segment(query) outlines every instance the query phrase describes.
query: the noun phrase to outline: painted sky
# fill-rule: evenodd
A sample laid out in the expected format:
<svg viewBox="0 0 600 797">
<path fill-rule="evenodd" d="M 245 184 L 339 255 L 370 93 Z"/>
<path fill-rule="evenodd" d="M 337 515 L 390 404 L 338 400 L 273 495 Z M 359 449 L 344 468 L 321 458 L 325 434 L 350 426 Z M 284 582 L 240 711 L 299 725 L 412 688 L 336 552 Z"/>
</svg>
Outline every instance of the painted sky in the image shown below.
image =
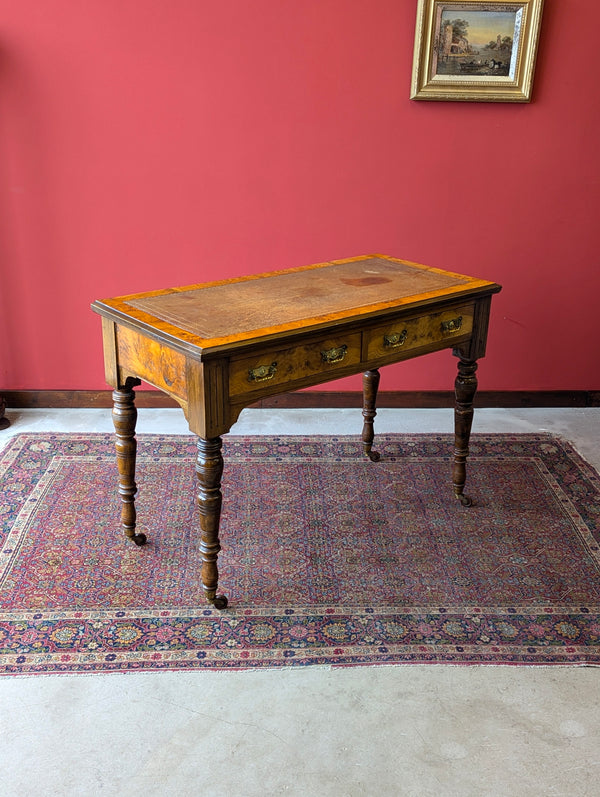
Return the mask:
<svg viewBox="0 0 600 797">
<path fill-rule="evenodd" d="M 501 37 L 508 36 L 513 38 L 516 12 L 511 11 L 505 12 L 472 11 L 458 9 L 443 9 L 441 19 L 442 24 L 457 19 L 463 19 L 469 23 L 468 34 L 469 45 L 482 46 L 497 38 L 499 33 Z"/>
</svg>

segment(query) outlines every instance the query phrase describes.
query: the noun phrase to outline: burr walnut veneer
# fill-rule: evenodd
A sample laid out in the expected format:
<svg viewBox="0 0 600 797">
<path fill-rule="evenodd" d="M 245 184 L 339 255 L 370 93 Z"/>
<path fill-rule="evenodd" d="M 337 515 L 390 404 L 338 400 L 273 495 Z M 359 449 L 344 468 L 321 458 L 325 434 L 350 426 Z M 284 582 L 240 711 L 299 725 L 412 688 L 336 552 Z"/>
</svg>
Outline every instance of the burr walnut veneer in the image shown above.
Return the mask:
<svg viewBox="0 0 600 797">
<path fill-rule="evenodd" d="M 455 495 L 465 506 L 471 503 L 464 490 L 478 360 L 485 352 L 491 296 L 501 288 L 493 283 L 377 254 L 230 280 L 150 292 L 96 301 L 91 307 L 102 316 L 106 377 L 113 389 L 114 418 L 124 534 L 140 545 L 146 541 L 145 535 L 136 531 L 135 433 L 136 413 L 133 388 L 144 380 L 173 397 L 183 409 L 191 431 L 198 435 L 197 477 L 201 534 L 202 582 L 207 599 L 218 608 L 225 608 L 228 599 L 218 593 L 219 523 L 222 498 L 220 484 L 223 467 L 221 435 L 229 431 L 242 409 L 265 397 L 362 372 L 364 393 L 362 444 L 366 455 L 376 462 L 380 457 L 372 448 L 379 367 L 449 347 L 458 358 L 458 372 L 455 383 L 455 442 L 452 478 Z"/>
</svg>

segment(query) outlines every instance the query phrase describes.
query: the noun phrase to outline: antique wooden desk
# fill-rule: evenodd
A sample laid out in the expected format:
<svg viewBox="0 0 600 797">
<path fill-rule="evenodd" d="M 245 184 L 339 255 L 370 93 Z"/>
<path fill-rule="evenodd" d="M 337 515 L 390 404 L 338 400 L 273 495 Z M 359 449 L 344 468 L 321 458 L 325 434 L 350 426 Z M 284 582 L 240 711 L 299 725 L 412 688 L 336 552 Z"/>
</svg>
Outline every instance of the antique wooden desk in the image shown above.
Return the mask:
<svg viewBox="0 0 600 797">
<path fill-rule="evenodd" d="M 197 478 L 201 534 L 202 584 L 208 601 L 218 608 L 227 606 L 227 597 L 217 594 L 220 513 L 222 500 L 220 484 L 223 467 L 221 435 L 229 431 L 242 409 L 264 397 L 321 383 L 363 371 L 363 452 L 375 462 L 380 457 L 372 448 L 379 367 L 449 347 L 458 358 L 458 372 L 455 383 L 455 443 L 452 476 L 455 495 L 465 506 L 471 503 L 464 490 L 478 360 L 485 352 L 491 296 L 501 288 L 496 284 L 380 255 L 371 255 L 243 278 L 95 301 L 91 308 L 102 316 L 106 378 L 114 390 L 114 419 L 123 531 L 138 545 L 145 544 L 146 536 L 136 531 L 135 433 L 136 413 L 133 388 L 144 380 L 173 397 L 183 409 L 191 431 L 198 435 Z"/>
</svg>

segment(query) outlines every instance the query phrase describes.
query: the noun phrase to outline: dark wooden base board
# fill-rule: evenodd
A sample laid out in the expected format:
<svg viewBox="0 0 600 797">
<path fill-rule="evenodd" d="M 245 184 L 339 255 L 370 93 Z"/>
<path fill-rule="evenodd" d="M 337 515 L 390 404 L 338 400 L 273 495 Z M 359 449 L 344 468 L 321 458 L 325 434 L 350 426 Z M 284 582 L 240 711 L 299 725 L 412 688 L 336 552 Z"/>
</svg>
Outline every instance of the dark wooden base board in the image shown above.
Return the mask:
<svg viewBox="0 0 600 797">
<path fill-rule="evenodd" d="M 575 408 L 600 406 L 600 391 L 482 391 L 477 392 L 475 403 L 478 407 L 514 408 L 537 407 L 556 407 Z M 112 395 L 110 390 L 101 391 L 79 390 L 32 390 L 18 391 L 4 390 L 3 394 L 8 408 L 112 408 Z M 353 408 L 362 406 L 362 394 L 358 391 L 298 391 L 263 399 L 252 406 L 266 408 Z M 439 408 L 452 407 L 454 403 L 454 391 L 380 391 L 377 401 L 378 408 Z M 136 390 L 136 405 L 141 408 L 170 408 L 179 406 L 174 400 L 159 391 L 149 390 Z"/>
</svg>

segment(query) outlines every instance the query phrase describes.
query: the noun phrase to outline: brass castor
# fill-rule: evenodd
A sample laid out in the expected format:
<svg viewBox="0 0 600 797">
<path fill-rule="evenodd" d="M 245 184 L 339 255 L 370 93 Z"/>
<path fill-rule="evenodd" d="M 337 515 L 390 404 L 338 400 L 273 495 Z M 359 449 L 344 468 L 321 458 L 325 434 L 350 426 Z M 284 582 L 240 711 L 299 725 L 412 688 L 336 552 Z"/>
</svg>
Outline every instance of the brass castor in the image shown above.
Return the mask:
<svg viewBox="0 0 600 797">
<path fill-rule="evenodd" d="M 464 507 L 470 507 L 474 504 L 473 503 L 472 499 L 468 496 L 461 493 L 462 494 L 457 494 L 456 497 Z"/>
<path fill-rule="evenodd" d="M 228 604 L 228 598 L 224 595 L 220 595 L 208 599 L 209 601 L 216 609 L 221 610 L 227 608 Z"/>
<path fill-rule="evenodd" d="M 364 454 L 371 460 L 369 461 L 375 462 L 379 461 L 381 457 L 380 453 L 377 451 L 371 450 L 370 447 L 365 446 Z"/>
<path fill-rule="evenodd" d="M 138 546 L 142 546 L 146 544 L 147 540 L 147 538 L 145 534 L 140 532 L 135 534 L 130 538 L 134 543 L 134 544 Z"/>
</svg>

